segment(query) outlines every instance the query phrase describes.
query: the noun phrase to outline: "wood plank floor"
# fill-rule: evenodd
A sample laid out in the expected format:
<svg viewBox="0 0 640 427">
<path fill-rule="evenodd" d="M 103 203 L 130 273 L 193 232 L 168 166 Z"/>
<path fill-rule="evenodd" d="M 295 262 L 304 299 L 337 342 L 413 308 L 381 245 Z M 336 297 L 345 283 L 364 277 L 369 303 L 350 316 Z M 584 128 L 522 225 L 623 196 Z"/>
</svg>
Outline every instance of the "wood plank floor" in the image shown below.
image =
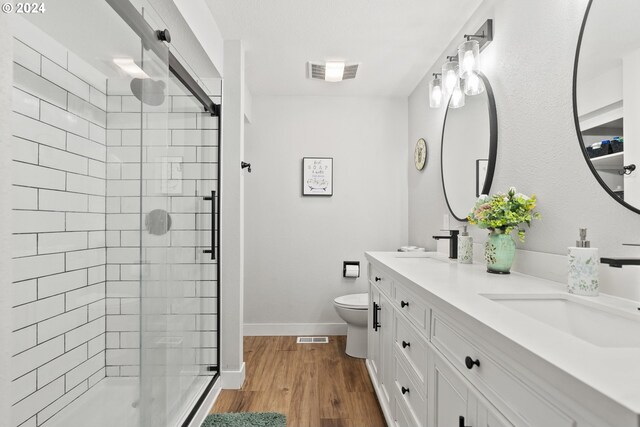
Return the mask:
<svg viewBox="0 0 640 427">
<path fill-rule="evenodd" d="M 346 336 L 330 336 L 328 344 L 296 344 L 296 337 L 244 337 L 244 358 L 246 366 L 246 380 L 241 390 L 223 390 L 217 400 L 212 412 L 279 412 L 287 415 L 287 427 L 382 427 L 386 425 L 363 359 L 351 358 L 344 353 Z"/>
</svg>

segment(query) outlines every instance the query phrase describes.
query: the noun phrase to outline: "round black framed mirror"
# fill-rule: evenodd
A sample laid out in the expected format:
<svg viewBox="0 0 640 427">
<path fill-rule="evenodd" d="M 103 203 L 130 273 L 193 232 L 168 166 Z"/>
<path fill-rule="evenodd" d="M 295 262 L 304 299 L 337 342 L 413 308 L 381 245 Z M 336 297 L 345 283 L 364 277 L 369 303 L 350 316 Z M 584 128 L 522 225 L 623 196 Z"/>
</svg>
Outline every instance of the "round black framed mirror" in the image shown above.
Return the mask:
<svg viewBox="0 0 640 427">
<path fill-rule="evenodd" d="M 481 194 L 489 194 L 493 178 L 496 160 L 498 135 L 496 105 L 491 85 L 485 75 L 477 72 L 484 85 L 485 90 L 480 94 L 466 97 L 464 107 L 452 108 L 450 99 L 444 119 L 441 143 L 441 171 L 443 190 L 448 208 L 452 215 L 459 221 L 467 221 L 466 217 L 473 207 L 476 200 Z"/>
<path fill-rule="evenodd" d="M 634 119 L 640 114 L 640 85 L 636 76 L 640 73 L 640 28 L 636 25 L 640 10 L 640 3 L 636 0 L 618 0 L 614 2 L 603 0 L 589 0 L 582 23 L 576 49 L 573 74 L 573 114 L 580 148 L 586 162 L 597 181 L 612 198 L 634 212 L 640 213 L 640 143 L 635 143 L 635 139 L 640 140 L 640 122 Z"/>
</svg>

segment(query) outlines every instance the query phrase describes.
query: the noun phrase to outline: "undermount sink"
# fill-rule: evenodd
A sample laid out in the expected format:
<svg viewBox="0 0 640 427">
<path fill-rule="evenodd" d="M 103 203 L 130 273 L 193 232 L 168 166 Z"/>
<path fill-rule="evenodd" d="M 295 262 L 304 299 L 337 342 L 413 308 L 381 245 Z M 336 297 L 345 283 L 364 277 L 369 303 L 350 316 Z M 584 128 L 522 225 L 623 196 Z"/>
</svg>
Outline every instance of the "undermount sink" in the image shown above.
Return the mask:
<svg viewBox="0 0 640 427">
<path fill-rule="evenodd" d="M 599 347 L 622 348 L 631 348 L 640 347 L 640 310 L 637 314 L 592 302 L 567 294 L 529 295 L 486 294 L 482 296 L 518 312 Z"/>
</svg>

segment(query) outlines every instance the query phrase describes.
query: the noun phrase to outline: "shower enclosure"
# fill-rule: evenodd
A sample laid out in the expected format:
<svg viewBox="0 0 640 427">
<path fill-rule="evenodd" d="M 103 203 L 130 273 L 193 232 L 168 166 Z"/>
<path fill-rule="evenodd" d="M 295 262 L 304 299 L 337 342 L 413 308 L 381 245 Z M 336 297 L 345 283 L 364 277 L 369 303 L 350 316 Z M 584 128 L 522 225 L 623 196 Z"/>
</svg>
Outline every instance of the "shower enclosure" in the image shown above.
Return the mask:
<svg viewBox="0 0 640 427">
<path fill-rule="evenodd" d="M 213 76 L 197 76 L 170 43 L 170 30 L 155 10 L 153 1 L 103 0 L 60 0 L 48 5 L 45 13 L 10 17 L 14 39 L 14 74 L 12 135 L 14 233 L 12 391 L 13 400 L 11 426 L 188 426 L 203 397 L 218 379 L 219 348 L 217 231 L 219 135 L 221 81 Z"/>
</svg>

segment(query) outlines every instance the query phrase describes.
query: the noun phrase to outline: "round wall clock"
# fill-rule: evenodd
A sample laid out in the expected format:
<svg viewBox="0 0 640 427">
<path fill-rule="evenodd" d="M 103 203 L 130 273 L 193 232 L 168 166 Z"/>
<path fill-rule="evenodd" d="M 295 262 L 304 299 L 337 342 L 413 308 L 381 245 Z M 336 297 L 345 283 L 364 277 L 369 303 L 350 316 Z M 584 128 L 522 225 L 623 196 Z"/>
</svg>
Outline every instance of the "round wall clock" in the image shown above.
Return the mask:
<svg viewBox="0 0 640 427">
<path fill-rule="evenodd" d="M 422 170 L 425 165 L 427 156 L 427 152 L 426 141 L 421 137 L 417 142 L 415 147 L 414 156 L 414 160 L 415 166 L 417 170 Z"/>
</svg>

